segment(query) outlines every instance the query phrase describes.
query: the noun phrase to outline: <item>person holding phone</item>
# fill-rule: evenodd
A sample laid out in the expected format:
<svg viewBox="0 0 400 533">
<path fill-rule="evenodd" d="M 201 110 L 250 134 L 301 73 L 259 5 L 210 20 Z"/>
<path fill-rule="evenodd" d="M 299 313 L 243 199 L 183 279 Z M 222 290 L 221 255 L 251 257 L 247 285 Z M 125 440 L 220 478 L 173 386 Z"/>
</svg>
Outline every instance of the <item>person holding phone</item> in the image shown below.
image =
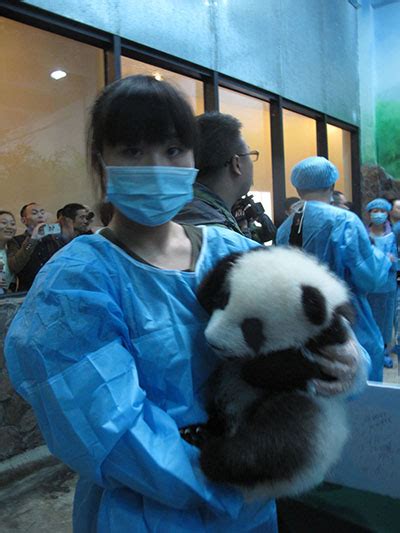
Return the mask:
<svg viewBox="0 0 400 533">
<path fill-rule="evenodd" d="M 208 377 L 217 365 L 217 357 L 205 340 L 204 332 L 209 317 L 198 301 L 196 291 L 199 283 L 220 258 L 232 252 L 245 251 L 260 245 L 228 229 L 211 226 L 194 227 L 174 223 L 173 218 L 184 205 L 192 200 L 196 173 L 193 150 L 196 144 L 196 127 L 191 107 L 174 86 L 149 76 L 132 76 L 117 81 L 106 87 L 97 99 L 92 110 L 88 142 L 95 182 L 104 198 L 113 204 L 114 211 L 111 223 L 97 234 L 75 239 L 43 267 L 8 333 L 5 350 L 9 374 L 17 390 L 33 406 L 50 451 L 80 474 L 74 501 L 74 532 L 148 532 L 261 531 L 270 533 L 278 531 L 274 500 L 247 502 L 237 489 L 212 483 L 203 475 L 199 465 L 199 450 L 186 439 L 193 424 L 203 424 L 207 418 L 205 406 Z M 333 386 L 348 387 L 356 378 L 362 358 L 353 344 L 340 349 L 340 375 Z M 323 370 L 334 376 L 335 371 L 329 365 Z"/>
<path fill-rule="evenodd" d="M 26 231 L 22 234 L 16 236 L 8 243 L 8 262 L 10 270 L 18 277 L 18 291 L 24 292 L 29 290 L 37 274 L 41 268 L 52 256 L 57 251 L 66 243 L 56 234 L 47 234 L 46 230 L 47 214 L 44 208 L 39 204 L 32 202 L 23 206 L 20 211 L 21 221 L 26 227 Z"/>
</svg>

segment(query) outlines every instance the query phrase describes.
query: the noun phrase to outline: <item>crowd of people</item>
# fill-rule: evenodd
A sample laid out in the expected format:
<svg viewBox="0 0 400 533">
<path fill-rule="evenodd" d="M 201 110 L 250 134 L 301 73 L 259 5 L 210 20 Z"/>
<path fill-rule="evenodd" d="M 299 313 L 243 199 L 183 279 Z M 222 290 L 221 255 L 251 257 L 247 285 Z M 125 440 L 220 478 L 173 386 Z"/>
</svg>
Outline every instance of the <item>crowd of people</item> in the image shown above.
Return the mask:
<svg viewBox="0 0 400 533">
<path fill-rule="evenodd" d="M 16 235 L 17 226 L 14 214 L 5 210 L 0 210 L 0 293 L 28 291 L 42 266 L 60 249 L 76 237 L 92 233 L 91 226 L 95 214 L 85 205 L 78 203 L 71 203 L 58 210 L 55 223 L 49 224 L 48 220 L 49 216 L 43 206 L 33 201 L 23 206 L 20 211 L 20 221 L 26 228 L 23 233 Z"/>
<path fill-rule="evenodd" d="M 248 250 L 274 238 L 277 245 L 291 244 L 313 253 L 351 286 L 356 316 L 354 331 L 358 341 L 328 348 L 322 371 L 335 379 L 324 384 L 315 393 L 329 395 L 351 389 L 365 365 L 366 352 L 372 361 L 370 378 L 382 380 L 386 319 L 382 314 L 382 295 L 391 294 L 398 261 L 392 238 L 386 238 L 394 226 L 377 213 L 394 213 L 382 199 L 368 208 L 371 220 L 368 230 L 342 197 L 337 207 L 331 203 L 339 171 L 324 157 L 310 157 L 294 166 L 291 179 L 300 196 L 287 207 L 288 217 L 277 230 L 251 198 L 237 205 L 253 184 L 253 165 L 259 154 L 243 139 L 239 120 L 221 113 L 207 113 L 196 119 L 184 97 L 168 83 L 145 76 L 130 76 L 107 86 L 93 105 L 89 135 L 92 167 L 104 200 L 103 213 L 106 227 L 88 236 L 93 213 L 85 206 L 73 203 L 58 212 L 59 234 L 46 235 L 42 229 L 46 223 L 44 209 L 34 203 L 21 209 L 21 219 L 27 230 L 15 238 L 15 219 L 11 213 L 2 211 L 0 232 L 5 290 L 16 284 L 29 292 L 7 335 L 5 350 L 10 376 L 17 390 L 33 406 L 50 450 L 80 474 L 74 505 L 74 531 L 152 531 L 223 530 L 276 532 L 277 524 L 274 500 L 247 502 L 237 490 L 211 483 L 200 473 L 197 449 L 185 441 L 185 429 L 206 421 L 205 394 L 207 380 L 217 359 L 203 337 L 208 317 L 197 301 L 195 288 L 218 260 L 229 253 Z M 70 246 L 48 259 L 72 239 Z M 371 294 L 377 294 L 376 309 L 371 298 Z M 373 317 L 376 312 L 383 325 Z"/>
<path fill-rule="evenodd" d="M 356 330 L 361 343 L 372 357 L 373 368 L 370 379 L 382 380 L 382 366 L 393 367 L 393 362 L 390 353 L 400 351 L 397 341 L 397 287 L 398 245 L 400 241 L 400 200 L 375 199 L 366 205 L 366 229 L 352 210 L 352 205 L 341 191 L 334 189 L 338 174 L 336 167 L 322 157 L 307 158 L 294 167 L 291 180 L 299 193 L 299 197 L 288 197 L 285 202 L 286 219 L 278 231 L 260 203 L 255 203 L 249 193 L 253 180 L 253 163 L 257 161 L 260 152 L 250 149 L 241 133 L 242 123 L 233 116 L 217 112 L 208 112 L 196 118 L 197 141 L 196 150 L 196 167 L 198 171 L 193 187 L 193 199 L 184 205 L 174 217 L 174 221 L 189 226 L 211 225 L 224 227 L 260 243 L 289 244 L 298 246 L 315 255 L 349 284 L 353 291 L 357 317 Z M 93 234 L 92 225 L 95 215 L 89 207 L 79 203 L 71 203 L 58 210 L 55 223 L 48 225 L 48 213 L 40 204 L 32 202 L 21 207 L 20 220 L 27 230 L 16 236 L 16 219 L 10 211 L 0 211 L 0 293 L 28 291 L 42 266 L 59 250 L 77 236 Z M 104 228 L 111 222 L 114 210 L 112 202 L 100 202 L 99 215 Z M 359 271 L 364 259 L 366 265 Z"/>
</svg>

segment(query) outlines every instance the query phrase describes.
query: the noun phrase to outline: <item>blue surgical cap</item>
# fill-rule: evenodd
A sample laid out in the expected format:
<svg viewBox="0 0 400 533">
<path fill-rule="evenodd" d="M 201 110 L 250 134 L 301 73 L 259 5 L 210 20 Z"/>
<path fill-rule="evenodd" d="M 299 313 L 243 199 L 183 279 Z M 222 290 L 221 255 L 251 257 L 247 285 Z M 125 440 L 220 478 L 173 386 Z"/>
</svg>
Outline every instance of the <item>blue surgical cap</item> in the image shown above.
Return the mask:
<svg viewBox="0 0 400 533">
<path fill-rule="evenodd" d="M 373 209 L 382 209 L 388 212 L 392 210 L 392 205 L 386 199 L 382 198 L 376 198 L 370 202 L 365 207 L 366 211 L 370 211 Z"/>
<path fill-rule="evenodd" d="M 313 156 L 303 160 L 293 167 L 291 175 L 291 181 L 294 187 L 300 190 L 308 190 L 329 188 L 336 182 L 339 176 L 337 168 L 329 161 L 325 157 Z"/>
</svg>

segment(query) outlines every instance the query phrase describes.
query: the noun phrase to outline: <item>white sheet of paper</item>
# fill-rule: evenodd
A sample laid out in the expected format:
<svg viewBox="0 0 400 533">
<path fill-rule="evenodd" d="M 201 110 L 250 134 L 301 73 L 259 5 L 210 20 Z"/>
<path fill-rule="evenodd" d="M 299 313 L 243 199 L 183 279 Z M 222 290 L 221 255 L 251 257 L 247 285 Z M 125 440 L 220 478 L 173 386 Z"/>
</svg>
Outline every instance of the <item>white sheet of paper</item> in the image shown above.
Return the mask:
<svg viewBox="0 0 400 533">
<path fill-rule="evenodd" d="M 351 428 L 351 436 L 343 451 L 340 461 L 329 474 L 325 480 L 349 487 L 389 496 L 400 499 L 400 386 L 393 384 L 384 384 L 369 382 L 365 391 L 356 398 L 351 400 L 348 405 Z"/>
</svg>

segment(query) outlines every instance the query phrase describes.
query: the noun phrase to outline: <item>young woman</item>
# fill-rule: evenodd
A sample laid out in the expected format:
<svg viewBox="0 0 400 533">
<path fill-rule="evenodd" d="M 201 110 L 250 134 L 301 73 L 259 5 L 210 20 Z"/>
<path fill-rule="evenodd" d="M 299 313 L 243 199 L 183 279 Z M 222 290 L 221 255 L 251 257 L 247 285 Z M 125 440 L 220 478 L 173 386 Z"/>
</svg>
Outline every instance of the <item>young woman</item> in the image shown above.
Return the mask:
<svg viewBox="0 0 400 533">
<path fill-rule="evenodd" d="M 80 474 L 74 505 L 74 524 L 76 532 L 213 531 L 276 531 L 276 510 L 273 501 L 246 503 L 238 490 L 209 483 L 199 470 L 199 450 L 182 438 L 180 429 L 206 421 L 204 402 L 207 378 L 215 367 L 216 357 L 205 343 L 204 331 L 208 318 L 196 299 L 196 288 L 203 277 L 219 258 L 234 250 L 246 250 L 257 244 L 229 230 L 181 226 L 171 221 L 180 208 L 192 198 L 192 187 L 196 174 L 194 167 L 195 123 L 190 107 L 173 87 L 150 77 L 136 76 L 118 81 L 105 88 L 93 107 L 89 140 L 92 163 L 103 195 L 113 204 L 114 214 L 110 225 L 98 234 L 76 239 L 50 260 L 40 272 L 8 334 L 6 350 L 10 374 L 19 392 L 33 405 L 50 450 Z M 330 361 L 320 362 L 326 371 L 337 377 L 337 382 L 317 385 L 325 394 L 335 393 L 351 385 L 360 361 L 355 345 L 349 345 L 339 353 L 333 350 Z"/>
<path fill-rule="evenodd" d="M 398 265 L 397 246 L 396 237 L 392 230 L 388 217 L 393 205 L 383 198 L 376 198 L 367 204 L 366 209 L 368 213 L 370 223 L 368 227 L 369 235 L 375 246 L 387 255 L 392 260 L 392 266 L 386 284 L 378 290 L 379 292 L 369 294 L 368 299 L 375 319 L 381 332 L 385 345 L 384 367 L 393 368 L 393 362 L 389 354 L 389 350 L 392 342 L 393 330 L 395 322 L 397 283 L 396 279 Z"/>
<path fill-rule="evenodd" d="M 8 244 L 15 235 L 16 231 L 16 224 L 14 216 L 11 212 L 1 210 L 0 213 L 0 295 L 15 290 L 15 276 L 10 270 L 8 262 Z"/>
</svg>

